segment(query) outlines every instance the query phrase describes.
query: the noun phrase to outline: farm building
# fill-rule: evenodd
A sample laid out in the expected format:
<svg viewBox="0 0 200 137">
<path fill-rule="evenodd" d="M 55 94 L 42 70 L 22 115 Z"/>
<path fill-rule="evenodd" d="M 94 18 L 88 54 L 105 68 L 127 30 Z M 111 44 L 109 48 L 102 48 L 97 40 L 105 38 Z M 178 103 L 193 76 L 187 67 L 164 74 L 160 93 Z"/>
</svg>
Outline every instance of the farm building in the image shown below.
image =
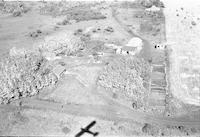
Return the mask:
<svg viewBox="0 0 200 137">
<path fill-rule="evenodd" d="M 126 45 L 126 46 L 131 47 L 137 47 L 138 48 L 143 46 L 143 43 L 141 39 L 137 37 L 134 37 L 130 40 L 129 41 Z"/>
<path fill-rule="evenodd" d="M 129 55 L 135 55 L 137 50 L 137 48 L 133 47 L 125 46 L 123 47 L 117 48 L 116 50 L 116 54 Z"/>
</svg>

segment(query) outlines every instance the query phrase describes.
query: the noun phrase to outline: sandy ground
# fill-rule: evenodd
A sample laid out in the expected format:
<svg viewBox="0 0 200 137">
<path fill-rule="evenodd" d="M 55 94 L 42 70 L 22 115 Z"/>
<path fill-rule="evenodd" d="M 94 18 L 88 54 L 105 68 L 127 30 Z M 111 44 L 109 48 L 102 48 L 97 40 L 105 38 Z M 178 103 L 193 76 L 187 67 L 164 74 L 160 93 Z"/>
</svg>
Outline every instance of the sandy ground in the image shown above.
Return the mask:
<svg viewBox="0 0 200 137">
<path fill-rule="evenodd" d="M 171 45 L 170 48 L 172 49 L 171 66 L 170 81 L 171 79 L 171 88 L 173 95 L 184 102 L 200 106 L 200 95 L 199 84 L 194 81 L 199 79 L 198 71 L 195 74 L 195 69 L 198 69 L 200 61 L 199 58 L 199 38 L 200 34 L 199 19 L 198 21 L 200 11 L 199 9 L 200 5 L 199 1 L 194 1 L 196 0 L 190 1 L 185 0 L 177 2 L 173 1 L 165 1 L 166 5 L 165 11 L 166 23 L 166 34 L 167 42 Z M 192 25 L 192 21 L 195 21 L 196 25 Z"/>
</svg>

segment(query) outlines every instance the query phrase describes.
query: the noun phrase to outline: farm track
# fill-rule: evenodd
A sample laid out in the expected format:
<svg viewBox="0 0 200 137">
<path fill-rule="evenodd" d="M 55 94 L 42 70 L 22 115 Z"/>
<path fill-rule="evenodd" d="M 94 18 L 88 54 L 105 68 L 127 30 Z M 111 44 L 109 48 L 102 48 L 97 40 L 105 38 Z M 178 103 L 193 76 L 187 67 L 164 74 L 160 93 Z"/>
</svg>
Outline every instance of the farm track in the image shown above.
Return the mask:
<svg viewBox="0 0 200 137">
<path fill-rule="evenodd" d="M 21 102 L 21 106 L 15 105 L 9 104 L 11 105 L 1 105 L 0 108 L 1 109 L 10 111 L 20 109 L 22 110 L 25 109 L 48 110 L 56 111 L 57 112 L 64 113 L 77 116 L 89 116 L 96 117 L 102 119 L 114 121 L 121 121 L 134 122 L 138 121 L 143 122 L 155 123 L 163 125 L 172 125 L 181 126 L 179 125 L 194 127 L 200 127 L 199 122 L 200 121 L 194 120 L 190 120 L 179 118 L 173 118 L 165 117 L 155 116 L 141 112 L 136 111 L 122 105 L 118 103 L 114 102 L 112 104 L 106 105 L 96 105 L 76 104 L 65 104 L 54 102 L 47 101 L 43 100 L 33 99 L 27 98 L 20 101 Z"/>
<path fill-rule="evenodd" d="M 164 64 L 152 64 L 152 69 L 150 70 L 152 70 L 151 74 L 154 74 L 154 72 L 158 72 L 158 71 L 157 70 L 158 65 L 160 68 L 164 69 L 164 72 L 159 72 L 163 74 L 164 73 L 164 78 L 162 77 L 163 78 L 154 79 L 156 78 L 151 78 L 150 90 L 149 103 L 150 107 L 152 106 L 154 108 L 158 108 L 159 111 L 163 114 L 164 114 L 166 107 L 166 102 L 164 101 L 166 101 L 165 97 L 166 99 L 167 89 L 168 91 L 167 86 L 167 82 L 166 77 L 167 79 L 166 72 L 166 65 Z M 155 81 L 158 83 L 153 83 L 153 81 Z M 156 89 L 158 90 L 155 90 Z"/>
</svg>

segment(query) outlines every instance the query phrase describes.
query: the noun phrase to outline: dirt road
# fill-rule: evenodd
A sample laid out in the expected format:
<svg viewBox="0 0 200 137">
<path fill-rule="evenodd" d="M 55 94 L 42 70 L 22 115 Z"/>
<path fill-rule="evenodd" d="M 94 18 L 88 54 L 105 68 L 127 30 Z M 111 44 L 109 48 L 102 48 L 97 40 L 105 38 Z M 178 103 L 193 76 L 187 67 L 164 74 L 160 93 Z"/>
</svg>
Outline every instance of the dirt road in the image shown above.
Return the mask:
<svg viewBox="0 0 200 137">
<path fill-rule="evenodd" d="M 71 115 L 82 116 L 89 116 L 96 117 L 102 119 L 114 121 L 127 121 L 132 122 L 136 121 L 152 123 L 156 123 L 162 125 L 184 126 L 195 127 L 200 127 L 199 122 L 200 124 L 200 119 L 192 119 L 182 118 L 184 117 L 178 118 L 162 117 L 150 115 L 145 113 L 136 111 L 126 107 L 120 104 L 115 102 L 115 103 L 107 105 L 95 105 L 75 104 L 64 104 L 47 101 L 41 100 L 32 99 L 28 98 L 21 101 L 21 105 L 20 107 L 15 105 L 2 105 L 1 104 L 0 109 L 5 109 L 9 111 L 12 111 L 21 107 L 21 109 L 33 109 L 46 110 L 50 110 L 62 113 L 66 113 Z"/>
</svg>

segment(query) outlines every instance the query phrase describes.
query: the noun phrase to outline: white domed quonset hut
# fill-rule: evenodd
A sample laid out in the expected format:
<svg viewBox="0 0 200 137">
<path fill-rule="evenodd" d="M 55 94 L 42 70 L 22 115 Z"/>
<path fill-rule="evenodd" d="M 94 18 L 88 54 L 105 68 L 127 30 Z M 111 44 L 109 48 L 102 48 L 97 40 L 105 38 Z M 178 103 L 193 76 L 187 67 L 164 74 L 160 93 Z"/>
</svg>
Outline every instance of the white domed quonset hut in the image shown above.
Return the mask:
<svg viewBox="0 0 200 137">
<path fill-rule="evenodd" d="M 143 42 L 140 38 L 136 37 L 133 37 L 133 38 L 129 40 L 129 41 L 126 45 L 126 46 L 121 49 L 124 50 L 122 49 L 126 50 L 128 50 L 123 52 L 131 53 L 131 55 L 135 54 L 134 55 L 140 52 L 143 46 Z"/>
<path fill-rule="evenodd" d="M 143 43 L 141 39 L 137 37 L 133 37 L 133 38 L 129 40 L 129 41 L 126 45 L 126 46 L 131 47 L 135 47 L 136 48 L 141 47 L 142 49 Z"/>
<path fill-rule="evenodd" d="M 154 4 L 151 8 L 144 9 L 147 11 L 150 12 L 157 12 L 161 10 L 160 8 L 155 6 Z"/>
<path fill-rule="evenodd" d="M 140 52 L 143 46 L 143 43 L 141 39 L 137 37 L 133 37 L 126 45 L 127 46 L 117 46 L 119 47 L 115 48 L 116 50 L 116 54 L 129 55 L 134 55 Z"/>
</svg>

